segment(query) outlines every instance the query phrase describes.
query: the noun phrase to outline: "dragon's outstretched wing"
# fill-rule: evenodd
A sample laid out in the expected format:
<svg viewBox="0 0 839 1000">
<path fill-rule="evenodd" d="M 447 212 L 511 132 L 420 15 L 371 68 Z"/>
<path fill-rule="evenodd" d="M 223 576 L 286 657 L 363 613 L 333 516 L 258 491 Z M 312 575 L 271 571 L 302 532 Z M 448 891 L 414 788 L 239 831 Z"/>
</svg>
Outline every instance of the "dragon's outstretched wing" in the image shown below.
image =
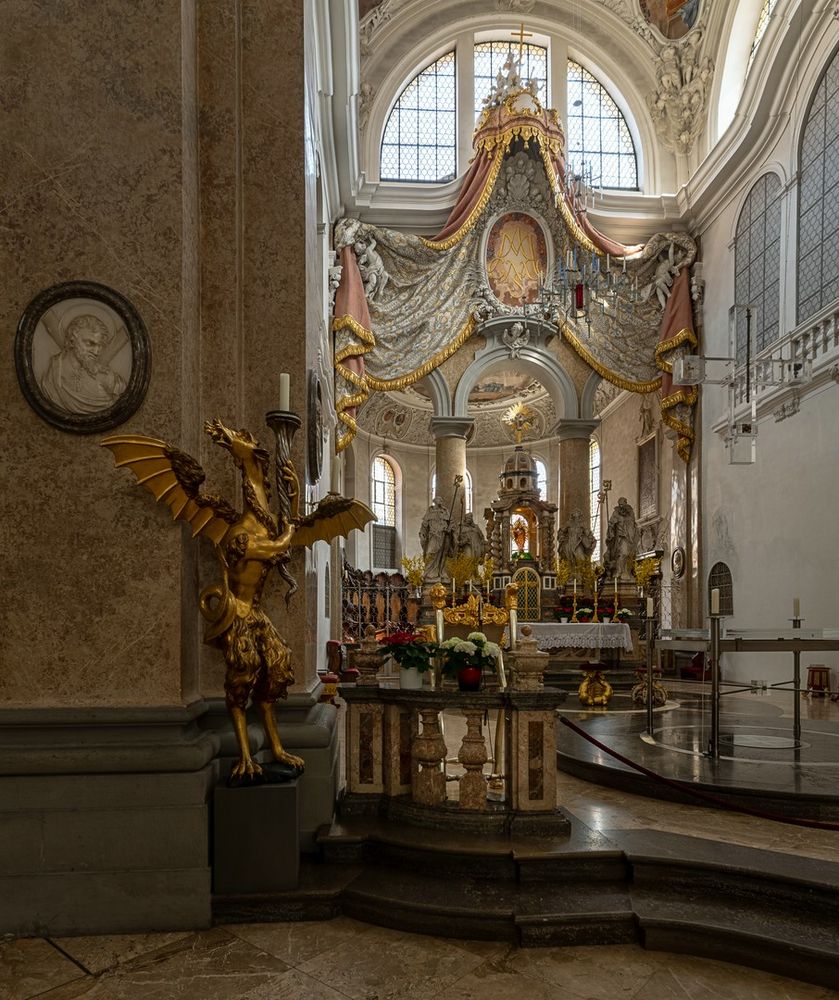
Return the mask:
<svg viewBox="0 0 839 1000">
<path fill-rule="evenodd" d="M 127 467 L 135 474 L 137 482 L 170 508 L 174 520 L 187 520 L 194 536 L 202 535 L 218 546 L 230 527 L 239 517 L 238 512 L 226 501 L 218 497 L 200 492 L 200 486 L 205 478 L 205 473 L 197 461 L 187 454 L 161 440 L 135 435 L 114 435 L 104 439 L 100 444 L 112 450 L 117 468 Z"/>
<path fill-rule="evenodd" d="M 346 536 L 354 528 L 363 529 L 368 522 L 376 519 L 374 512 L 365 504 L 355 499 L 346 498 L 337 494 L 330 493 L 321 501 L 312 513 L 301 518 L 292 539 L 292 546 L 311 546 L 315 541 L 322 540 L 327 542 L 340 535 Z"/>
</svg>

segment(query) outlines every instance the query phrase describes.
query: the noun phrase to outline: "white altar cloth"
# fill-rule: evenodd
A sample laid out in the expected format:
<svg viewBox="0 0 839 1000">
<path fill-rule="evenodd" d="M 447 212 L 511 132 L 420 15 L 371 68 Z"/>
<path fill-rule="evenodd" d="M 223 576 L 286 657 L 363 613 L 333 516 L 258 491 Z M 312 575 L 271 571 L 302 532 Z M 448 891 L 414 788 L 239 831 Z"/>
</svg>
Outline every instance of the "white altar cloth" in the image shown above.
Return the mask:
<svg viewBox="0 0 839 1000">
<path fill-rule="evenodd" d="M 529 626 L 540 650 L 547 650 L 555 648 L 622 649 L 628 652 L 633 652 L 631 633 L 629 626 L 623 623 L 553 623 L 519 622 L 519 636 L 524 625 Z"/>
</svg>

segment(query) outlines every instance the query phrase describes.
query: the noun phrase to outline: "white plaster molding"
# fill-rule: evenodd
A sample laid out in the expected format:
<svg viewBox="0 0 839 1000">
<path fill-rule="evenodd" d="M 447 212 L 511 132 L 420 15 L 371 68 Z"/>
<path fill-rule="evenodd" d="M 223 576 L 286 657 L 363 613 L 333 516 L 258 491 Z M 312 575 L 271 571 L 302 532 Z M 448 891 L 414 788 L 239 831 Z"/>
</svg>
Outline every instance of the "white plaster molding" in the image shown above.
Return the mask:
<svg viewBox="0 0 839 1000">
<path fill-rule="evenodd" d="M 660 140 L 667 149 L 680 154 L 688 154 L 704 127 L 708 90 L 714 68 L 712 58 L 702 55 L 703 31 L 695 27 L 681 42 L 665 45 L 659 50 L 656 68 L 656 90 L 647 96 L 647 103 Z"/>
</svg>

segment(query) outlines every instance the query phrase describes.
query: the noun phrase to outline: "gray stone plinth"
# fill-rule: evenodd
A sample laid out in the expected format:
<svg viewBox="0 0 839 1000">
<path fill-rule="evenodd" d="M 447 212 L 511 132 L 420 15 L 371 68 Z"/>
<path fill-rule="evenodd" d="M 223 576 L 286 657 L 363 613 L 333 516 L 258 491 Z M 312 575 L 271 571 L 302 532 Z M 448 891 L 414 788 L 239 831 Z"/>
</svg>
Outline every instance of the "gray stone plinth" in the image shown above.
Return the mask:
<svg viewBox="0 0 839 1000">
<path fill-rule="evenodd" d="M 268 784 L 250 787 L 229 788 L 222 785 L 216 787 L 213 799 L 213 890 L 216 895 L 236 895 L 271 892 L 297 888 L 299 874 L 299 782 L 295 780 L 284 784 Z"/>
</svg>

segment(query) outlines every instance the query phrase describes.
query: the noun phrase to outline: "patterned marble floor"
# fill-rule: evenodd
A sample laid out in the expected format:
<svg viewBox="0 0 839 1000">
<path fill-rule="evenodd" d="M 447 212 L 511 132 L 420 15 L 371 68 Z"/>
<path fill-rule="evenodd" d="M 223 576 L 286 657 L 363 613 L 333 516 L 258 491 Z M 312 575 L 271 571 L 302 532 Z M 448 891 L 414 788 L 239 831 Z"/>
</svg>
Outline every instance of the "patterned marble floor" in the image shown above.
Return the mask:
<svg viewBox="0 0 839 1000">
<path fill-rule="evenodd" d="M 499 943 L 454 941 L 397 932 L 341 918 L 325 923 L 259 924 L 220 927 L 200 933 L 0 941 L 0 999 L 29 1000 L 36 997 L 51 1000 L 171 1000 L 483 1000 L 745 1000 L 826 1000 L 839 997 L 837 992 L 725 963 L 642 949 L 636 946 L 558 948 L 519 950 Z"/>
</svg>

